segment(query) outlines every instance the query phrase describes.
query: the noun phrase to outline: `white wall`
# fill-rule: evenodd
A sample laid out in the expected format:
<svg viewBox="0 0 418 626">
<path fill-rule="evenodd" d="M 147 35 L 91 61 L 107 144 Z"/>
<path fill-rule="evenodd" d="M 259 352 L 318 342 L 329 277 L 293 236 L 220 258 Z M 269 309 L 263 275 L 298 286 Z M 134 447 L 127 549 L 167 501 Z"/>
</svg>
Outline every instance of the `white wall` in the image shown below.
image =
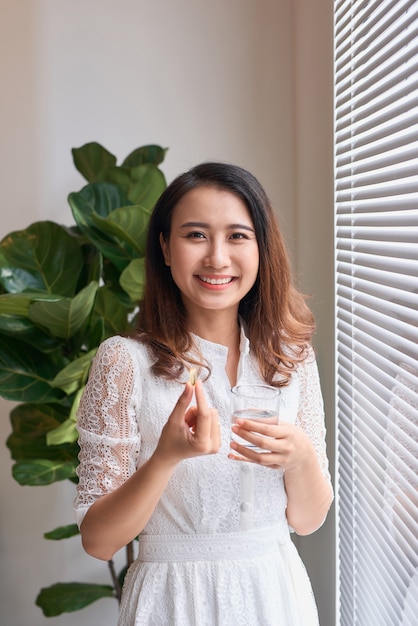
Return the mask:
<svg viewBox="0 0 418 626">
<path fill-rule="evenodd" d="M 312 303 L 318 318 L 317 350 L 332 424 L 333 373 L 332 334 L 332 183 L 331 126 L 331 0 L 211 0 L 9 0 L 0 0 L 1 135 L 0 152 L 1 173 L 0 238 L 41 218 L 71 225 L 72 219 L 65 197 L 85 184 L 72 165 L 70 148 L 97 140 L 121 159 L 140 144 L 157 143 L 170 148 L 163 167 L 168 180 L 194 163 L 208 159 L 230 160 L 249 169 L 261 180 L 281 214 L 282 225 L 305 290 L 314 293 Z M 3 444 L 10 432 L 8 416 L 12 404 L 0 399 L 0 486 L 2 502 L 0 512 L 0 622 L 8 626 L 38 626 L 115 625 L 117 612 L 116 601 L 103 600 L 83 611 L 47 620 L 33 603 L 40 588 L 58 581 L 80 580 L 109 583 L 106 565 L 84 555 L 77 539 L 53 543 L 43 540 L 42 533 L 72 520 L 73 487 L 69 484 L 41 488 L 21 487 L 12 480 L 9 453 Z M 324 626 L 333 626 L 333 537 L 331 520 L 326 529 L 301 542 L 300 548 L 310 570 Z"/>
</svg>

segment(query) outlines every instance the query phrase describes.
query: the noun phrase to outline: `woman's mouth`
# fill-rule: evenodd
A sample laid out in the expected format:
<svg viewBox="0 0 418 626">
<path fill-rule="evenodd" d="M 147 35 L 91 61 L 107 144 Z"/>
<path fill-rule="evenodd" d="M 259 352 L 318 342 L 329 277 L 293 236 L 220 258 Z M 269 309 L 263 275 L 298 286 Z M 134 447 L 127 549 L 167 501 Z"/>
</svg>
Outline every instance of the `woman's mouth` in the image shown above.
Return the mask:
<svg viewBox="0 0 418 626">
<path fill-rule="evenodd" d="M 201 281 L 211 285 L 225 285 L 230 283 L 235 279 L 231 276 L 227 277 L 210 277 L 206 276 L 198 275 L 198 277 Z"/>
</svg>

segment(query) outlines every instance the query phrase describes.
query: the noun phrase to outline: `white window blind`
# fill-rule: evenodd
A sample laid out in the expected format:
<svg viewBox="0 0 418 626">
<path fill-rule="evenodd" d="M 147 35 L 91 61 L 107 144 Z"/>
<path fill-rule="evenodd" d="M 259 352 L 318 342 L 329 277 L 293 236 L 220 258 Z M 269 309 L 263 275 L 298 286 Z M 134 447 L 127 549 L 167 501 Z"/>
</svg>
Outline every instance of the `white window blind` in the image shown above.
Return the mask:
<svg viewBox="0 0 418 626">
<path fill-rule="evenodd" d="M 334 5 L 335 75 L 335 153 L 337 380 L 337 464 L 336 495 L 338 523 L 338 626 L 418 626 L 418 226 L 418 0 L 335 0 Z"/>
</svg>

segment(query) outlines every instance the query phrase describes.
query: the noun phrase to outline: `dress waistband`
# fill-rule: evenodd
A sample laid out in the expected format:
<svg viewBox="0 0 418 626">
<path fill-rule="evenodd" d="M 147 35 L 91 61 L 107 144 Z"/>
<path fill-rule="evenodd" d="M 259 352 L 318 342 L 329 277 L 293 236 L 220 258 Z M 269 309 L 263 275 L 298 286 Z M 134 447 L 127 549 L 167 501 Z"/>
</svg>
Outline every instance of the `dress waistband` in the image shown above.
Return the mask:
<svg viewBox="0 0 418 626">
<path fill-rule="evenodd" d="M 145 562 L 171 562 L 213 560 L 224 560 L 248 558 L 264 555 L 273 552 L 277 547 L 290 541 L 289 531 L 278 527 L 270 527 L 243 532 L 203 534 L 161 535 L 139 535 L 139 543 L 138 560 Z"/>
</svg>

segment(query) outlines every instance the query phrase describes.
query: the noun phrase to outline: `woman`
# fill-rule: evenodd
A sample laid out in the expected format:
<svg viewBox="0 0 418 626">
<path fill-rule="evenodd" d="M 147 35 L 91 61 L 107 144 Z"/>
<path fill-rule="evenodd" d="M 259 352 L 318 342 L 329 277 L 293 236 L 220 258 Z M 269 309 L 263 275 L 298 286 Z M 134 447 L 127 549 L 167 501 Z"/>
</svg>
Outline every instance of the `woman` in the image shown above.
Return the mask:
<svg viewBox="0 0 418 626">
<path fill-rule="evenodd" d="M 135 338 L 112 337 L 100 345 L 79 410 L 80 457 L 78 495 L 74 506 L 86 552 L 105 561 L 139 534 L 139 555 L 125 578 L 119 625 L 238 626 L 308 626 L 319 623 L 307 574 L 290 539 L 290 530 L 309 535 L 322 524 L 333 499 L 326 454 L 322 398 L 315 358 L 310 343 L 314 327 L 312 315 L 291 281 L 288 258 L 270 202 L 258 181 L 241 167 L 219 163 L 202 163 L 179 177 L 162 194 L 150 219 L 146 256 L 146 282 Z M 266 451 L 259 453 L 231 440 L 230 413 L 231 388 L 239 382 L 261 382 L 281 389 L 280 424 L 263 425 L 244 419 L 232 428 L 236 435 Z M 194 386 L 189 380 L 189 369 L 198 369 L 198 380 Z"/>
</svg>

